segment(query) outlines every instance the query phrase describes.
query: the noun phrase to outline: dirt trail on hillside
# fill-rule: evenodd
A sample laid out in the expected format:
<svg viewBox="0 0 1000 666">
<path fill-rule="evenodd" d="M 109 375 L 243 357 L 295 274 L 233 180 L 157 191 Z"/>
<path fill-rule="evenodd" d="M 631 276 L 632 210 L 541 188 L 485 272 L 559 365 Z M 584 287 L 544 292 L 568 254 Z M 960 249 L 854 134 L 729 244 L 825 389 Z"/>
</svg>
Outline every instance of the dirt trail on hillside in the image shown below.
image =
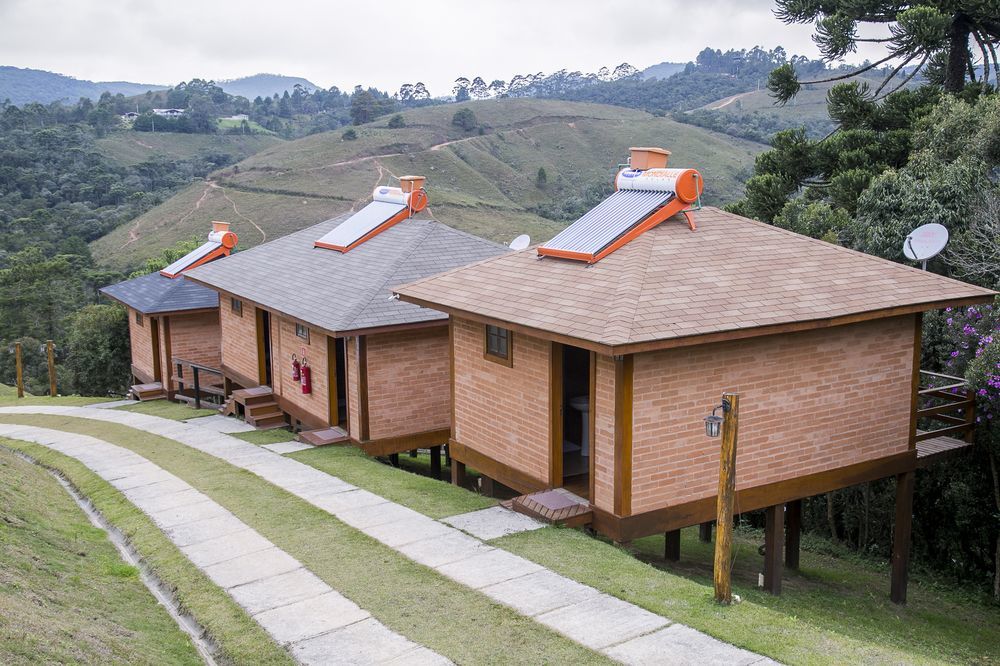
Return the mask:
<svg viewBox="0 0 1000 666">
<path fill-rule="evenodd" d="M 200 197 L 189 211 L 178 220 L 178 224 L 182 223 L 198 210 L 207 198 L 214 184 L 209 181 L 202 193 Z M 140 236 L 139 231 L 139 222 L 138 219 L 128 233 L 128 240 L 119 247 L 120 250 L 139 240 Z"/>
<path fill-rule="evenodd" d="M 240 212 L 236 202 L 227 194 L 225 189 L 213 181 L 208 181 L 209 188 L 220 190 L 223 196 L 231 205 L 236 215 L 243 219 L 256 229 L 261 235 L 261 244 L 267 241 L 267 235 L 265 231 L 251 219 Z"/>
<path fill-rule="evenodd" d="M 747 92 L 741 93 L 724 98 L 708 104 L 700 108 L 707 110 L 719 110 L 757 91 L 749 91 Z M 691 111 L 687 111 L 686 113 L 691 113 Z"/>
</svg>

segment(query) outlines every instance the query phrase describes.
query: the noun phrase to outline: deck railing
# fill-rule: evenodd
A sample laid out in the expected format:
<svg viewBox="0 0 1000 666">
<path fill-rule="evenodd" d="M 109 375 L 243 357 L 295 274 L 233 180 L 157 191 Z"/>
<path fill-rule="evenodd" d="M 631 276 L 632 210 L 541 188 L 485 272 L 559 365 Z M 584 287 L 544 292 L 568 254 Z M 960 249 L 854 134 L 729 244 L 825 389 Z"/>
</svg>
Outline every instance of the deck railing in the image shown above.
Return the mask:
<svg viewBox="0 0 1000 666">
<path fill-rule="evenodd" d="M 220 369 L 200 364 L 174 356 L 171 360 L 175 374 L 172 378 L 178 388 L 177 393 L 184 398 L 193 397 L 194 408 L 201 409 L 202 395 L 213 398 L 225 399 L 225 392 L 223 384 L 223 374 Z M 190 382 L 192 386 L 191 397 L 185 392 L 185 385 L 188 381 L 186 377 L 190 377 Z M 189 373 L 185 377 L 185 367 Z"/>
<path fill-rule="evenodd" d="M 918 442 L 941 436 L 959 436 L 967 441 L 971 441 L 975 425 L 975 394 L 963 378 L 944 374 L 920 370 L 921 382 L 917 397 L 917 411 L 918 429 L 914 440 Z"/>
</svg>

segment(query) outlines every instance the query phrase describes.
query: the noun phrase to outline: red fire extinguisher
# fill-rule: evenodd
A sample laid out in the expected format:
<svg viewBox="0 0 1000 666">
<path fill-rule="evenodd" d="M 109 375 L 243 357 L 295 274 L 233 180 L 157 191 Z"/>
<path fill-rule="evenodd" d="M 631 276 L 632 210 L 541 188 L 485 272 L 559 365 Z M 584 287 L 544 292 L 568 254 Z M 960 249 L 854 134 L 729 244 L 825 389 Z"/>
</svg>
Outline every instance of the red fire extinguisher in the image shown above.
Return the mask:
<svg viewBox="0 0 1000 666">
<path fill-rule="evenodd" d="M 300 381 L 300 370 L 301 366 L 295 354 L 292 354 L 292 371 L 291 376 L 293 381 Z"/>
<path fill-rule="evenodd" d="M 301 389 L 303 394 L 311 394 L 311 373 L 310 368 L 305 357 L 302 360 L 300 371 L 301 381 Z"/>
</svg>

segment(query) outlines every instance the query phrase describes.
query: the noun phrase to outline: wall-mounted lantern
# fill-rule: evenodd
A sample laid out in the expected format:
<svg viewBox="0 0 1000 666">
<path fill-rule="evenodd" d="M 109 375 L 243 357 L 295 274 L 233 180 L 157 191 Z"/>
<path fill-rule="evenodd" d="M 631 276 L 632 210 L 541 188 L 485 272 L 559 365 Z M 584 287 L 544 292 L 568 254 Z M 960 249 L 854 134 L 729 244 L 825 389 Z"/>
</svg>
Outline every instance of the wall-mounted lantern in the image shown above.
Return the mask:
<svg viewBox="0 0 1000 666">
<path fill-rule="evenodd" d="M 721 427 L 724 420 L 724 416 L 719 416 L 715 413 L 721 408 L 724 413 L 728 412 L 730 407 L 729 401 L 724 399 L 722 403 L 714 408 L 711 415 L 704 417 L 706 436 L 713 438 L 718 438 L 721 434 Z"/>
</svg>

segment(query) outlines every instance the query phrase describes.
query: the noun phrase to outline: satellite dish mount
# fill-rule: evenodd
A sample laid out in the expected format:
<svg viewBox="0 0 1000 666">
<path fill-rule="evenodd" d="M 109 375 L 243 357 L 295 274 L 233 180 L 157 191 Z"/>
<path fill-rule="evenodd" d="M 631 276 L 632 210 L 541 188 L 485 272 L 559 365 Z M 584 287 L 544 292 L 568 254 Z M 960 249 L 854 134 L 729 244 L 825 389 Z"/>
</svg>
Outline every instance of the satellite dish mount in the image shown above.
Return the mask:
<svg viewBox="0 0 1000 666">
<path fill-rule="evenodd" d="M 921 226 L 913 230 L 905 239 L 903 245 L 904 256 L 913 261 L 921 261 L 922 270 L 926 270 L 927 261 L 940 253 L 945 247 L 949 239 L 949 232 L 942 224 L 930 223 Z"/>
</svg>

